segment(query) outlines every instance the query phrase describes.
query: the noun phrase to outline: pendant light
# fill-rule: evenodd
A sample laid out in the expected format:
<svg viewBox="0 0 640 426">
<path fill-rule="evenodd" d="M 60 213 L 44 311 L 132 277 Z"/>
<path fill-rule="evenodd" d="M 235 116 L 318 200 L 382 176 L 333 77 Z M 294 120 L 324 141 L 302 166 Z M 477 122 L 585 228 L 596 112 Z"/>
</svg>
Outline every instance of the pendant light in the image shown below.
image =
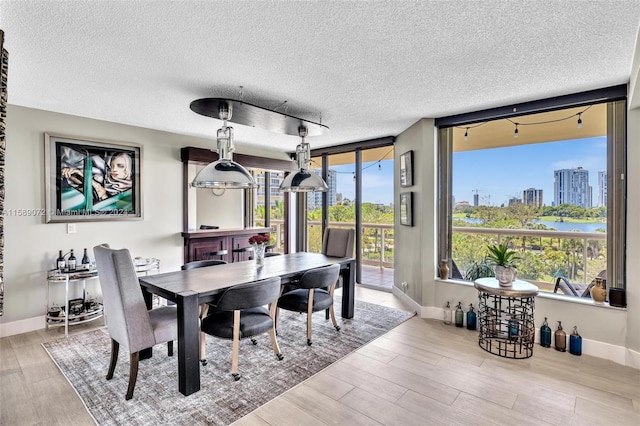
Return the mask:
<svg viewBox="0 0 640 426">
<path fill-rule="evenodd" d="M 233 128 L 226 125 L 227 121 L 231 119 L 232 113 L 232 109 L 231 104 L 224 102 L 219 105 L 218 112 L 219 118 L 223 121 L 223 125 L 217 132 L 217 153 L 220 155 L 218 160 L 209 164 L 198 173 L 190 186 L 197 188 L 252 188 L 257 186 L 252 176 L 244 167 L 233 160 L 232 154 L 234 150 L 233 139 Z"/>
<path fill-rule="evenodd" d="M 294 173 L 289 174 L 282 182 L 279 189 L 286 192 L 327 192 L 328 186 L 320 176 L 309 171 L 310 151 L 310 145 L 305 141 L 308 131 L 305 126 L 299 126 L 298 130 L 299 136 L 303 139 L 296 149 L 296 158 L 299 170 Z"/>
</svg>

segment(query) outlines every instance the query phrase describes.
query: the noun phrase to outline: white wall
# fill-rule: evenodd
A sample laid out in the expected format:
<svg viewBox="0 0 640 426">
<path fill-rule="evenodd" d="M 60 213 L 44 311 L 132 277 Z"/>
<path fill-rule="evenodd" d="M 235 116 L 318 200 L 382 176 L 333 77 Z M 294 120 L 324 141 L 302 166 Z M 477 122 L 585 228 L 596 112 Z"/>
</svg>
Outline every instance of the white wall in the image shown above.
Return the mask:
<svg viewBox="0 0 640 426">
<path fill-rule="evenodd" d="M 20 209 L 45 209 L 44 178 L 44 132 L 48 133 L 116 141 L 137 143 L 143 146 L 142 168 L 143 220 L 112 222 L 77 222 L 77 234 L 66 234 L 66 223 L 46 224 L 43 216 L 5 216 L 5 267 L 4 271 L 5 283 L 4 315 L 0 319 L 0 336 L 44 327 L 46 271 L 52 268 L 58 251 L 74 248 L 77 253 L 86 247 L 90 249 L 100 243 L 107 242 L 114 247 L 128 247 L 134 256 L 160 258 L 162 271 L 178 270 L 182 263 L 183 241 L 180 235 L 182 231 L 182 164 L 180 160 L 180 148 L 186 145 L 212 149 L 215 141 L 61 114 L 9 105 L 7 115 L 7 146 L 5 192 L 5 210 Z M 238 146 L 238 151 L 246 154 L 268 156 L 281 159 L 288 159 L 285 154 Z M 242 217 L 241 209 L 236 215 Z"/>
<path fill-rule="evenodd" d="M 220 229 L 234 229 L 243 227 L 243 215 L 237 212 L 243 212 L 244 202 L 244 190 L 225 190 L 222 195 L 213 195 L 212 190 L 192 188 L 189 188 L 189 202 L 192 207 L 193 214 L 192 219 L 189 224 L 189 229 L 195 230 L 199 229 L 200 225 L 215 225 L 220 227 Z M 189 165 L 189 170 L 190 176 L 189 181 L 193 180 L 198 172 L 204 167 L 202 166 Z"/>
</svg>

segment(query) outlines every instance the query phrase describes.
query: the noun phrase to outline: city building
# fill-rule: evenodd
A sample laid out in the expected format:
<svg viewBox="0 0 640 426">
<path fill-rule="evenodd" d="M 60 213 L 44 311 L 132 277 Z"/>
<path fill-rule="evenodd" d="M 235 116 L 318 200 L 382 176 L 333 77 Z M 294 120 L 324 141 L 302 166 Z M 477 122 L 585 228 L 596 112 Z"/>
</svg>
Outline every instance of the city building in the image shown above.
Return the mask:
<svg viewBox="0 0 640 426">
<path fill-rule="evenodd" d="M 598 171 L 598 202 L 597 207 L 606 207 L 607 203 L 607 175 L 606 171 Z"/>
<path fill-rule="evenodd" d="M 328 174 L 327 181 L 326 181 L 328 188 L 327 194 L 328 198 L 328 205 L 331 206 L 336 205 L 337 199 L 337 185 L 336 178 L 337 174 L 335 170 L 329 169 Z M 310 211 L 322 207 L 322 196 L 323 192 L 308 192 L 307 195 L 307 207 Z M 318 175 L 321 175 L 321 169 L 310 169 L 310 171 Z"/>
<path fill-rule="evenodd" d="M 513 197 L 508 200 L 508 205 L 511 206 L 518 205 L 523 203 L 523 200 L 517 197 Z"/>
<path fill-rule="evenodd" d="M 589 172 L 581 167 L 574 169 L 563 169 L 554 171 L 554 205 L 569 204 L 588 208 L 592 207 L 591 196 L 592 189 L 589 185 Z"/>
<path fill-rule="evenodd" d="M 543 207 L 543 189 L 528 188 L 523 191 L 523 197 L 522 199 L 525 205 L 532 205 L 536 207 Z"/>
</svg>

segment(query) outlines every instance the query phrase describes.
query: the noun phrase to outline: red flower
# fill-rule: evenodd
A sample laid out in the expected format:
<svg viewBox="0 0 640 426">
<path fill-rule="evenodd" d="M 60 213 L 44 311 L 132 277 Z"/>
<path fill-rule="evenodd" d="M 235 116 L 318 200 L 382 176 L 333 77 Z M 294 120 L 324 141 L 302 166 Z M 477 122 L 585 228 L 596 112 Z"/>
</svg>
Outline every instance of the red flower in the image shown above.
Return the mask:
<svg viewBox="0 0 640 426">
<path fill-rule="evenodd" d="M 268 243 L 270 239 L 269 235 L 259 234 L 250 237 L 248 241 L 251 244 L 259 244 Z"/>
</svg>

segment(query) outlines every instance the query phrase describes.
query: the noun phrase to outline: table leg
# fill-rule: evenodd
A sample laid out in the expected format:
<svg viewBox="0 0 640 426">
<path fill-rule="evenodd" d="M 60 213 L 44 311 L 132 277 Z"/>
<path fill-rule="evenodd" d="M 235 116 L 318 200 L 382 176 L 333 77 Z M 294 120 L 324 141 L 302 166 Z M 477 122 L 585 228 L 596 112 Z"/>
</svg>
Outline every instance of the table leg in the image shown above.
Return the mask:
<svg viewBox="0 0 640 426">
<path fill-rule="evenodd" d="M 152 296 L 153 296 L 150 292 L 149 293 L 145 287 L 141 287 L 142 289 L 143 298 L 144 298 L 146 306 L 148 310 L 152 309 Z M 150 359 L 153 355 L 153 348 L 146 348 L 148 349 L 141 350 L 139 353 L 139 360 Z"/>
<path fill-rule="evenodd" d="M 200 390 L 199 337 L 199 314 L 198 293 L 189 291 L 178 294 L 177 306 L 178 324 L 178 357 L 179 391 L 186 396 L 191 394 Z"/>
<path fill-rule="evenodd" d="M 355 279 L 355 274 L 356 264 L 355 259 L 350 262 L 345 269 L 341 269 L 341 273 L 343 285 L 342 292 L 342 311 L 341 316 L 348 319 L 353 318 L 354 314 Z"/>
</svg>

